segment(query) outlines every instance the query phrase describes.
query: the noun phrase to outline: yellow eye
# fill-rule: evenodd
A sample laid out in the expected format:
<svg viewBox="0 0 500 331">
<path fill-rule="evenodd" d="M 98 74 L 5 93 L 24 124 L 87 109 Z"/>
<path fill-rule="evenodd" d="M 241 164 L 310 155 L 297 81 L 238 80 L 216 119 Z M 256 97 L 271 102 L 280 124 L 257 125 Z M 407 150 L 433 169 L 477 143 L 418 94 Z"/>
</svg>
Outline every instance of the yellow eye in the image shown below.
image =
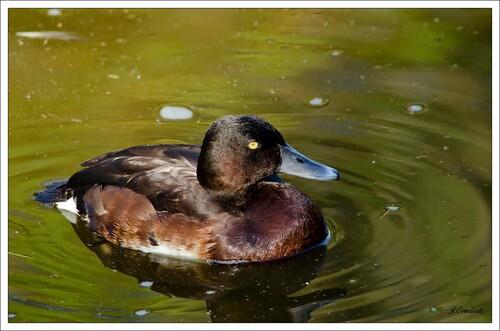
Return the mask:
<svg viewBox="0 0 500 331">
<path fill-rule="evenodd" d="M 253 149 L 255 149 L 259 147 L 259 143 L 255 141 L 251 141 L 250 143 L 249 141 L 248 148 Z"/>
</svg>

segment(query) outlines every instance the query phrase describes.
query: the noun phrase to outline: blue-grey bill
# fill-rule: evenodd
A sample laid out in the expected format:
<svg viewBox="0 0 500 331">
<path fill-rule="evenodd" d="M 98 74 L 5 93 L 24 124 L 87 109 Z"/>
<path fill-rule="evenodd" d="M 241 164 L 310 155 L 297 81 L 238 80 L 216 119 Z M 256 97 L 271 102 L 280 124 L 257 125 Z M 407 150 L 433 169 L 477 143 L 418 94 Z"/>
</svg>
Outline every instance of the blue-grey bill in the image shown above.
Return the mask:
<svg viewBox="0 0 500 331">
<path fill-rule="evenodd" d="M 340 176 L 339 172 L 335 169 L 322 164 L 306 157 L 288 145 L 280 145 L 281 159 L 281 163 L 277 170 L 280 172 L 297 176 L 310 179 L 326 181 L 331 180 L 338 180 Z"/>
</svg>

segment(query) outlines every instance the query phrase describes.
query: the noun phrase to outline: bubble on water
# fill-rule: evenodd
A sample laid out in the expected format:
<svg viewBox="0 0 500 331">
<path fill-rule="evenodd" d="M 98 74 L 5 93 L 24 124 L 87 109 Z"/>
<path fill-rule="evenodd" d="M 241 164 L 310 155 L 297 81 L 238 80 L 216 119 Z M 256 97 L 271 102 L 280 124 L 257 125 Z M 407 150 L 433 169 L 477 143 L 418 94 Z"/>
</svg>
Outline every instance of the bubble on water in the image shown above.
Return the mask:
<svg viewBox="0 0 500 331">
<path fill-rule="evenodd" d="M 323 96 L 314 96 L 312 97 L 307 98 L 304 100 L 304 104 L 307 106 L 317 108 L 322 107 L 328 105 L 330 101 L 329 97 Z"/>
<path fill-rule="evenodd" d="M 420 114 L 426 113 L 429 109 L 427 105 L 427 104 L 419 102 L 411 102 L 413 103 L 409 103 L 404 106 L 403 111 L 411 115 Z"/>
<path fill-rule="evenodd" d="M 166 105 L 162 106 L 159 112 L 160 119 L 165 120 L 178 120 L 189 119 L 193 117 L 193 111 L 185 107 L 181 106 L 175 106 Z"/>
<path fill-rule="evenodd" d="M 141 309 L 136 311 L 135 310 L 134 315 L 139 316 L 144 316 L 149 314 L 150 312 L 148 310 L 144 309 Z"/>
</svg>

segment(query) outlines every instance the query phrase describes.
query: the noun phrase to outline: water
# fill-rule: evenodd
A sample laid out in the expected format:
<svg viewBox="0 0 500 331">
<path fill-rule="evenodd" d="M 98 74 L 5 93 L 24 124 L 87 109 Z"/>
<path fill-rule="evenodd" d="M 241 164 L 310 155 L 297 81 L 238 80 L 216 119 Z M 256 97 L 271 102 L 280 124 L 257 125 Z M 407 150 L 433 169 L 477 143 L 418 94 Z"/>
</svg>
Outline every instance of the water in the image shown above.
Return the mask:
<svg viewBox="0 0 500 331">
<path fill-rule="evenodd" d="M 491 314 L 491 13 L 486 10 L 97 10 L 9 10 L 9 302 L 9 322 L 207 322 L 214 321 L 325 322 L 490 322 Z M 339 182 L 317 182 L 286 176 L 282 177 L 315 200 L 321 207 L 334 235 L 326 250 L 321 248 L 285 261 L 242 266 L 193 263 L 122 250 L 95 237 L 80 226 L 73 227 L 59 212 L 36 203 L 31 196 L 48 182 L 70 177 L 84 160 L 108 151 L 146 143 L 200 143 L 209 124 L 222 115 L 240 113 L 257 114 L 275 125 L 291 145 L 304 154 L 341 171 Z M 159 120 L 164 105 L 183 106 L 182 116 Z M 469 314 L 452 308 L 477 309 Z"/>
</svg>

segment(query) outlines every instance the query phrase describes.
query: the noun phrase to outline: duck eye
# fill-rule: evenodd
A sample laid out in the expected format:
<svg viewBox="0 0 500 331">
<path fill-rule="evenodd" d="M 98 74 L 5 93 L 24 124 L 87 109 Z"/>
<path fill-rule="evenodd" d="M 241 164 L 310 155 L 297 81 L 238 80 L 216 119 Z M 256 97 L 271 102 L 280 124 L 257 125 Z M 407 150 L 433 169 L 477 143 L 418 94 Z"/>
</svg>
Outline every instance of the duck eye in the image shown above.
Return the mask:
<svg viewBox="0 0 500 331">
<path fill-rule="evenodd" d="M 249 142 L 248 146 L 247 144 L 248 148 L 249 148 L 253 150 L 253 149 L 257 149 L 260 146 L 258 142 L 254 141 L 250 141 L 252 142 Z"/>
</svg>

